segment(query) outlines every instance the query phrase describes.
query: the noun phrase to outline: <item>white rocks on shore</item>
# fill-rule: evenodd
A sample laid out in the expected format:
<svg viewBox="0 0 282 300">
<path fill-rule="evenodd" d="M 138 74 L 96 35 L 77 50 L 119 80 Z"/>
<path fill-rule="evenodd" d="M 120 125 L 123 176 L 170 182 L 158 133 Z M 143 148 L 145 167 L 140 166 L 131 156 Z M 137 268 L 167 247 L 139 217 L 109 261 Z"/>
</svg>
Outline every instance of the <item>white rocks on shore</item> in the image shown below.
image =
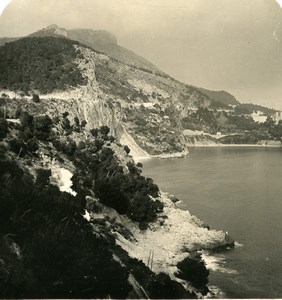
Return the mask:
<svg viewBox="0 0 282 300">
<path fill-rule="evenodd" d="M 204 249 L 211 249 L 224 246 L 230 243 L 224 232 L 215 230 L 210 230 L 204 226 L 203 222 L 188 212 L 180 209 L 172 202 L 168 194 L 162 193 L 160 199 L 165 204 L 164 211 L 159 217 L 157 222 L 150 224 L 150 227 L 144 231 L 140 231 L 138 227 L 129 221 L 127 223 L 127 227 L 133 234 L 137 242 L 133 242 L 129 241 L 120 235 L 117 235 L 117 241 L 131 256 L 141 260 L 147 265 L 150 253 L 154 253 L 152 267 L 153 271 L 158 273 L 163 272 L 167 273 L 174 279 L 174 274 L 177 269 L 176 264 L 185 258 L 191 252 Z"/>
</svg>

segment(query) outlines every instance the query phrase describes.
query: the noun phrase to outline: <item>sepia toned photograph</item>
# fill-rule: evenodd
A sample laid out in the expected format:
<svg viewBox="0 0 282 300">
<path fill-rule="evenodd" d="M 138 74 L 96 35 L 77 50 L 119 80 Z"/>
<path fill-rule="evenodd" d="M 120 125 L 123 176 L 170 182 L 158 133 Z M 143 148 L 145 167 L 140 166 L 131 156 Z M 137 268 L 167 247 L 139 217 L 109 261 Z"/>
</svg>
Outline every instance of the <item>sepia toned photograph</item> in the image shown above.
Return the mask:
<svg viewBox="0 0 282 300">
<path fill-rule="evenodd" d="M 0 0 L 0 299 L 282 299 L 282 7 L 282 0 Z"/>
</svg>

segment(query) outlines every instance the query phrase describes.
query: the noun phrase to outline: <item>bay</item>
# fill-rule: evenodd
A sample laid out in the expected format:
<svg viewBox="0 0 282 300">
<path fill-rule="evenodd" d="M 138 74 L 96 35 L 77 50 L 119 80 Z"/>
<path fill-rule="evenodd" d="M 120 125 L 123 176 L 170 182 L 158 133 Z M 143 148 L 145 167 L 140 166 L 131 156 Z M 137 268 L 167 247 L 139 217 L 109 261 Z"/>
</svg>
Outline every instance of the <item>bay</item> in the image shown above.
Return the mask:
<svg viewBox="0 0 282 300">
<path fill-rule="evenodd" d="M 182 201 L 180 207 L 188 210 L 208 224 L 211 228 L 227 231 L 237 241 L 237 246 L 232 250 L 214 254 L 210 259 L 212 263 L 209 280 L 209 285 L 219 288 L 222 292 L 221 297 L 232 298 L 282 298 L 282 148 L 247 147 L 209 147 L 191 149 L 189 157 L 178 159 L 152 159 L 143 161 L 143 176 L 152 177 L 161 189 L 174 195 Z"/>
</svg>

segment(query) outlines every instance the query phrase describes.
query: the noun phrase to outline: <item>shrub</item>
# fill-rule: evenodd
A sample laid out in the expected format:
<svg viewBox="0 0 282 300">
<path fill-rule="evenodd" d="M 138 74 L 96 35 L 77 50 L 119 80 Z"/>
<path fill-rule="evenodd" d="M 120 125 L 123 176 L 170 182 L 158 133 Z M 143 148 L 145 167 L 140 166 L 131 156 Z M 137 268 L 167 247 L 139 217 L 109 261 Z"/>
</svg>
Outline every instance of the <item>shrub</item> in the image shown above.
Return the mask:
<svg viewBox="0 0 282 300">
<path fill-rule="evenodd" d="M 48 139 L 51 131 L 52 125 L 53 125 L 52 120 L 48 115 L 43 115 L 45 116 L 39 116 L 34 118 L 33 125 L 34 123 L 35 137 L 36 135 L 39 139 L 46 140 Z"/>
<path fill-rule="evenodd" d="M 33 137 L 33 138 L 28 140 L 26 144 L 27 148 L 27 152 L 28 151 L 32 153 L 36 152 L 38 149 L 38 142 L 36 138 L 37 137 Z"/>
<path fill-rule="evenodd" d="M 6 120 L 7 119 L 0 118 L 0 139 L 6 138 L 8 131 L 8 124 Z"/>
<path fill-rule="evenodd" d="M 130 149 L 126 144 L 124 147 L 125 152 L 128 154 L 130 153 Z"/>
<path fill-rule="evenodd" d="M 87 124 L 87 121 L 86 120 L 82 120 L 81 123 L 81 128 L 85 128 Z"/>
<path fill-rule="evenodd" d="M 47 186 L 50 182 L 51 170 L 49 169 L 37 169 L 36 172 L 36 184 L 40 186 L 41 187 Z"/>
<path fill-rule="evenodd" d="M 62 149 L 63 153 L 67 154 L 69 156 L 73 156 L 76 150 L 77 146 L 76 147 L 76 142 L 70 139 L 69 138 L 66 142 L 62 143 Z"/>
<path fill-rule="evenodd" d="M 25 153 L 25 145 L 23 141 L 23 140 L 15 138 L 14 138 L 9 142 L 11 150 L 17 155 L 21 157 L 23 157 Z"/>
<path fill-rule="evenodd" d="M 105 135 L 109 135 L 108 134 L 110 131 L 109 127 L 107 126 L 101 126 L 100 129 L 101 134 Z"/>
<path fill-rule="evenodd" d="M 39 95 L 35 94 L 33 94 L 32 99 L 35 103 L 41 102 L 40 101 Z"/>
<path fill-rule="evenodd" d="M 77 150 L 82 150 L 86 148 L 86 145 L 84 141 L 79 141 L 77 148 Z"/>
<path fill-rule="evenodd" d="M 142 168 L 143 166 L 143 164 L 139 162 L 135 165 L 139 168 Z"/>
<path fill-rule="evenodd" d="M 90 130 L 90 134 L 91 133 L 93 137 L 97 137 L 99 132 L 99 130 L 95 128 L 94 128 Z"/>
<path fill-rule="evenodd" d="M 23 128 L 29 127 L 29 128 L 33 127 L 33 116 L 31 115 L 27 112 L 22 112 L 21 116 L 20 117 L 20 121 Z"/>
</svg>

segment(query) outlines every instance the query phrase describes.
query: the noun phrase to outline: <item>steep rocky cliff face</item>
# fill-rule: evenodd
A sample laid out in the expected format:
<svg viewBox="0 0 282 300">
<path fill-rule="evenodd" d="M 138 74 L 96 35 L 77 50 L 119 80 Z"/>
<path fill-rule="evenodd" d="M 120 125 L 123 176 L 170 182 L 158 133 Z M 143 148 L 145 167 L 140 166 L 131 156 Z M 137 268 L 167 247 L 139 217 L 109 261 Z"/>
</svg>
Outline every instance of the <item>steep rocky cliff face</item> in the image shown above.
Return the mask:
<svg viewBox="0 0 282 300">
<path fill-rule="evenodd" d="M 4 105 L 8 111 L 10 106 L 17 107 L 13 102 L 25 102 L 26 108 L 37 114 L 43 111 L 49 114 L 68 112 L 71 121 L 76 115 L 80 120 L 86 120 L 88 129 L 103 125 L 109 126 L 113 135 L 120 141 L 125 133 L 130 135 L 138 147 L 144 150 L 151 155 L 179 155 L 187 153 L 186 142 L 183 135 L 182 120 L 192 111 L 200 107 L 209 107 L 214 104 L 214 100 L 210 99 L 195 88 L 181 83 L 166 75 L 153 72 L 125 64 L 106 55 L 98 53 L 78 43 L 71 44 L 70 40 L 49 37 L 43 38 L 34 37 L 17 41 L 6 45 L 1 48 L 3 55 L 3 67 L 8 75 L 2 78 L 0 84 L 2 88 L 2 109 Z M 34 55 L 34 50 L 38 46 L 52 49 L 49 54 L 44 57 L 47 71 L 40 72 L 41 65 L 36 66 L 38 74 L 35 81 L 29 80 L 33 74 L 32 66 L 39 60 L 38 52 Z M 6 54 L 18 67 L 16 74 L 10 68 L 9 64 L 4 63 Z M 39 105 L 33 105 L 29 95 L 33 93 L 38 94 L 41 100 Z M 68 69 L 72 64 L 73 76 L 65 72 L 65 61 L 68 61 Z M 17 76 L 19 84 L 14 84 L 13 80 L 7 82 L 6 78 Z M 68 52 L 62 54 L 64 43 L 68 44 Z M 16 99 L 12 101 L 5 99 L 6 95 Z M 48 73 L 48 67 L 51 71 L 52 77 Z M 57 60 L 60 65 L 53 65 Z M 26 65 L 30 69 L 26 72 Z M 22 57 L 27 57 L 23 62 Z M 20 91 L 24 86 L 24 92 Z"/>
</svg>

